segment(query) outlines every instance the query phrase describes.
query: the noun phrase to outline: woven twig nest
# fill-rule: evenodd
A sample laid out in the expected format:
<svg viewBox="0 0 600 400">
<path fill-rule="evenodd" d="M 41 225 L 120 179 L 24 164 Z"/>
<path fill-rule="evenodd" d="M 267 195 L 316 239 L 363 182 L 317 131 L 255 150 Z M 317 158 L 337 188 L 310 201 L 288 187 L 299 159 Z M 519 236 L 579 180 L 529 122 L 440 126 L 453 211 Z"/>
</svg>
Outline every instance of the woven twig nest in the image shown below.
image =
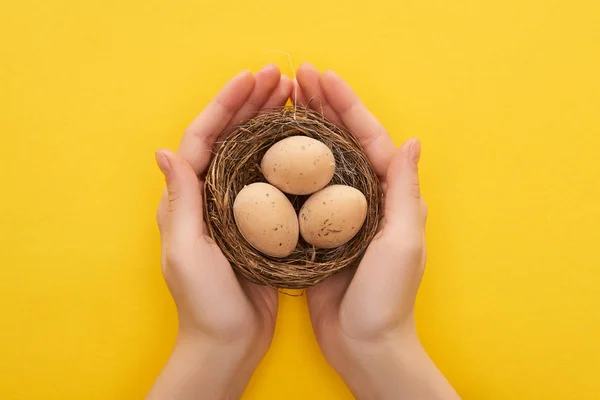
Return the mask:
<svg viewBox="0 0 600 400">
<path fill-rule="evenodd" d="M 205 218 L 209 233 L 218 245 L 236 272 L 255 283 L 282 289 L 300 289 L 314 285 L 344 268 L 355 265 L 359 262 L 376 232 L 379 219 L 381 192 L 380 184 L 362 148 L 353 135 L 324 118 L 321 114 L 305 108 L 285 107 L 262 114 L 235 128 L 219 146 L 207 173 L 205 181 Z M 275 258 L 260 253 L 247 242 L 237 228 L 234 217 L 233 206 L 236 196 L 246 185 L 256 182 L 266 182 L 260 168 L 262 157 L 273 144 L 287 137 L 302 135 L 321 141 L 332 150 L 336 163 L 336 171 L 330 184 L 344 184 L 360 190 L 366 197 L 368 206 L 366 218 L 361 230 L 347 244 L 331 249 L 318 249 L 307 243 L 301 238 L 292 254 L 284 258 Z M 287 195 L 297 212 L 308 196 Z"/>
</svg>

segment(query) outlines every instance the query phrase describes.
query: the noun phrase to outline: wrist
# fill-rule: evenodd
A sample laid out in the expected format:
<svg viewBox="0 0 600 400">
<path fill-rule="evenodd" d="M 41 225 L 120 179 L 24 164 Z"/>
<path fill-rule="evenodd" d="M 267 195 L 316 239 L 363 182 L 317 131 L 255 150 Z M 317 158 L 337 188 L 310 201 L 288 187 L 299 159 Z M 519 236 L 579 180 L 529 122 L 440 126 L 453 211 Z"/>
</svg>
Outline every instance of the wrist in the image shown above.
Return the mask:
<svg viewBox="0 0 600 400">
<path fill-rule="evenodd" d="M 251 327 L 247 327 L 238 331 L 236 335 L 226 334 L 222 334 L 218 332 L 209 333 L 204 330 L 192 329 L 184 329 L 180 326 L 175 342 L 174 351 L 180 348 L 183 350 L 190 351 L 204 357 L 216 357 L 228 361 L 229 365 L 236 367 L 248 364 L 254 364 L 255 368 L 267 351 L 270 346 L 271 340 L 265 339 L 265 335 L 262 335 Z"/>
<path fill-rule="evenodd" d="M 147 399 L 193 399 L 200 398 L 212 400 L 239 399 L 242 394 L 262 356 L 254 354 L 246 343 L 233 343 L 217 342 L 202 335 L 183 335 L 179 333 L 175 345 L 166 365 Z"/>
<path fill-rule="evenodd" d="M 338 371 L 356 398 L 360 400 L 365 399 L 371 400 L 400 398 L 405 399 L 460 399 L 443 375 L 431 360 L 415 332 L 408 335 L 393 335 L 379 341 L 349 343 L 346 364 Z"/>
<path fill-rule="evenodd" d="M 254 352 L 249 342 L 220 342 L 204 337 L 189 337 L 178 335 L 172 356 L 189 364 L 197 380 L 203 380 L 203 398 L 212 399 L 236 399 L 240 397 L 263 355 Z M 208 387 L 214 388 L 215 397 L 208 396 L 204 390 Z M 217 396 L 218 392 L 222 394 Z"/>
<path fill-rule="evenodd" d="M 340 367 L 336 369 L 353 393 L 357 399 L 388 399 L 401 397 L 404 389 L 400 383 L 409 374 L 411 369 L 427 361 L 428 357 L 416 334 L 412 335 L 395 335 L 367 342 L 350 339 L 344 340 L 346 349 L 344 361 L 339 363 Z"/>
</svg>

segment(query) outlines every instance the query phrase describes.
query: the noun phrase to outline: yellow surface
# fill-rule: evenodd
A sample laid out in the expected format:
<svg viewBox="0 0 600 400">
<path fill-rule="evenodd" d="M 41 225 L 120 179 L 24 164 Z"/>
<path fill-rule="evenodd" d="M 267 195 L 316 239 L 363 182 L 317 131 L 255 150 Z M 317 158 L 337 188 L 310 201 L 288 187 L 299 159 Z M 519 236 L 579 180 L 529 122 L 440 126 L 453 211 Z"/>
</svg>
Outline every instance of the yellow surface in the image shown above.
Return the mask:
<svg viewBox="0 0 600 400">
<path fill-rule="evenodd" d="M 158 147 L 175 147 L 185 126 L 231 75 L 244 68 L 258 69 L 267 62 L 276 62 L 286 74 L 291 72 L 285 56 L 267 51 L 277 49 L 291 53 L 295 64 L 309 60 L 320 68 L 333 68 L 346 78 L 399 142 L 412 135 L 423 138 L 422 181 L 431 212 L 428 235 L 431 257 L 418 302 L 418 327 L 428 351 L 465 399 L 597 399 L 600 394 L 600 254 L 598 250 L 600 213 L 600 5 L 596 0 L 416 1 L 311 1 L 275 3 L 263 1 L 35 1 L 3 1 L 0 14 L 0 181 L 3 187 L 0 203 L 0 399 L 134 399 L 143 397 L 168 355 L 177 325 L 174 309 L 160 274 L 158 236 L 153 215 L 163 183 L 152 154 Z M 303 298 L 282 297 L 275 343 L 248 389 L 246 399 L 350 399 L 342 382 L 324 362 L 312 335 Z"/>
</svg>

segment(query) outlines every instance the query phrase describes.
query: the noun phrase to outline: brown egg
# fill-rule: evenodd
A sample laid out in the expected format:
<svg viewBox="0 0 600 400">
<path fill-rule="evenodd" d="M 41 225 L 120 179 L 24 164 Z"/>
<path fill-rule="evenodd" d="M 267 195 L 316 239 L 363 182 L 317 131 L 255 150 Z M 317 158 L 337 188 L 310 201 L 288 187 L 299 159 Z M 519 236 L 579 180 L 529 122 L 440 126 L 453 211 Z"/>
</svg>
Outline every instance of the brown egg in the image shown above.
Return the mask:
<svg viewBox="0 0 600 400">
<path fill-rule="evenodd" d="M 326 186 L 332 179 L 335 169 L 335 160 L 332 152 L 323 142 L 304 136 L 292 136 L 275 143 L 265 154 L 261 163 L 261 170 L 267 181 L 286 193 L 298 195 L 312 194 Z"/>
<path fill-rule="evenodd" d="M 291 203 L 283 193 L 272 185 L 265 183 L 254 183 L 244 187 L 238 194 L 234 202 L 233 208 L 235 221 L 240 232 L 250 245 L 262 253 L 279 258 L 289 256 L 296 247 L 299 236 L 299 229 L 297 215 Z"/>
<path fill-rule="evenodd" d="M 367 202 L 365 196 L 358 190 L 352 187 L 343 185 L 333 185 L 325 188 L 309 197 L 300 210 L 299 221 L 300 232 L 305 241 L 318 248 L 335 248 L 348 242 L 359 232 L 365 220 L 367 211 Z"/>
</svg>

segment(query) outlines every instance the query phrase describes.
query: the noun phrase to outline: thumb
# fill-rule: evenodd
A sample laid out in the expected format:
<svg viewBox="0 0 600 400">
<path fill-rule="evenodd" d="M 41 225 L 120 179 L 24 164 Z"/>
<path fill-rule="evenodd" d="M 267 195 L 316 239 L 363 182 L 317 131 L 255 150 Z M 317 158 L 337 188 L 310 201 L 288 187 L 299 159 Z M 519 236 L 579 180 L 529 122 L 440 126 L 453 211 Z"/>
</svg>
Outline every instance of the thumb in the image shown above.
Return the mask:
<svg viewBox="0 0 600 400">
<path fill-rule="evenodd" d="M 421 197 L 418 170 L 418 164 L 421 153 L 421 144 L 419 139 L 411 139 L 403 144 L 391 161 L 387 174 L 387 181 L 388 185 L 385 202 L 385 229 L 391 231 L 394 235 L 402 233 L 407 234 L 415 234 L 423 231 L 425 220 L 424 203 Z"/>
<path fill-rule="evenodd" d="M 167 224 L 166 229 L 172 242 L 179 242 L 187 240 L 195 240 L 202 235 L 202 222 L 203 224 L 201 189 L 198 178 L 189 164 L 170 150 L 160 150 L 155 153 L 156 161 L 165 178 L 167 187 L 168 198 L 167 213 Z"/>
</svg>

